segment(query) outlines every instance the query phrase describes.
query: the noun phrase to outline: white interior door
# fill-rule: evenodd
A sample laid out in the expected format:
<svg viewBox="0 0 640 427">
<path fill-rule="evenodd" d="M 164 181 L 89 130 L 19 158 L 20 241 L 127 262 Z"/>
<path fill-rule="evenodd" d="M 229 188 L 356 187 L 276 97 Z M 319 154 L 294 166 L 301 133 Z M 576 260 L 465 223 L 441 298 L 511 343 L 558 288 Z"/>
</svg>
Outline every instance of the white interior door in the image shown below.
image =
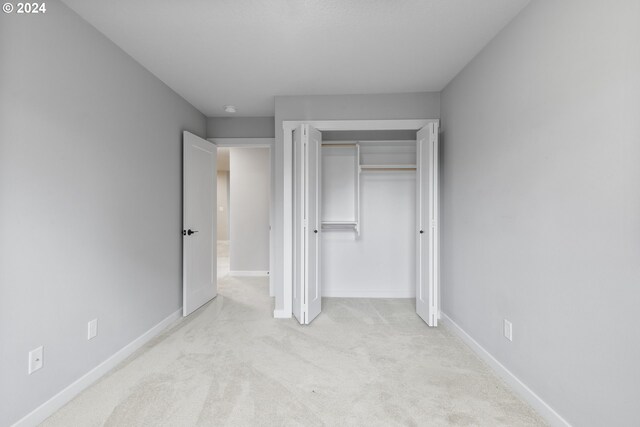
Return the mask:
<svg viewBox="0 0 640 427">
<path fill-rule="evenodd" d="M 216 266 L 217 248 L 216 234 L 217 216 L 217 152 L 214 144 L 184 130 L 183 135 L 183 316 L 188 315 L 209 301 L 217 295 L 217 270 Z"/>
<path fill-rule="evenodd" d="M 321 313 L 321 296 L 322 298 L 320 271 L 320 234 L 321 158 L 320 152 L 322 139 L 321 133 L 316 129 L 308 125 L 301 125 L 294 133 L 294 269 L 293 314 L 301 324 L 308 324 Z"/>
<path fill-rule="evenodd" d="M 430 326 L 437 327 L 438 313 L 439 268 L 438 203 L 438 123 L 431 123 L 418 131 L 417 136 L 417 181 L 416 208 L 418 231 L 417 235 L 416 286 L 416 313 Z"/>
</svg>

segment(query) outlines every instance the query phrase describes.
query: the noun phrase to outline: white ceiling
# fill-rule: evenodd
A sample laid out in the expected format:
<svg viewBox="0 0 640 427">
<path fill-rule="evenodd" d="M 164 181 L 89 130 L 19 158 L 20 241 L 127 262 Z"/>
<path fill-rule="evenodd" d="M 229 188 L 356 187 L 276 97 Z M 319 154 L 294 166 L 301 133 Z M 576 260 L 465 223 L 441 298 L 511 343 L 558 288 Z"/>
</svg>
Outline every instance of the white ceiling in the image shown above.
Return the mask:
<svg viewBox="0 0 640 427">
<path fill-rule="evenodd" d="M 118 0 L 101 1 L 62 0 L 69 6 L 207 116 L 228 116 L 221 108 L 228 103 L 238 107 L 238 116 L 268 116 L 274 113 L 274 95 L 284 95 L 396 93 L 441 90 L 530 0 L 200 0 L 196 1 Z"/>
</svg>

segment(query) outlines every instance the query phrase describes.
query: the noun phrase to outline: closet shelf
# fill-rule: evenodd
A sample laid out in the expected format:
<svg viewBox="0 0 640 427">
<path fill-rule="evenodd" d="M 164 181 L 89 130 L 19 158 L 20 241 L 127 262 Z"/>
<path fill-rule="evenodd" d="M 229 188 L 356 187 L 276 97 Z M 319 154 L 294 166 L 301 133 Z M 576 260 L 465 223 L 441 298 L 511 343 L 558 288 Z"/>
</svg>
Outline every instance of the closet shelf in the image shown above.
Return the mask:
<svg viewBox="0 0 640 427">
<path fill-rule="evenodd" d="M 409 164 L 390 164 L 388 165 L 360 165 L 361 170 L 416 170 L 417 166 Z"/>
<path fill-rule="evenodd" d="M 358 144 L 354 143 L 323 143 L 322 142 L 321 147 L 332 147 L 349 148 L 353 148 L 358 146 Z"/>
</svg>

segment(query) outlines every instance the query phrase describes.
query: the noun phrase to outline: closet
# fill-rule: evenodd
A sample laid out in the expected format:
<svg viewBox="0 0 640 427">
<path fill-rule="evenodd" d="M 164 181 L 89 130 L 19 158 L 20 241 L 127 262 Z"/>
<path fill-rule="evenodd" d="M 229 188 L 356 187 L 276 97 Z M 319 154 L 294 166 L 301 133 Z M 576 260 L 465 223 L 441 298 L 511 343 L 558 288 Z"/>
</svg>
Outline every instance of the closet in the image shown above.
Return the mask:
<svg viewBox="0 0 640 427">
<path fill-rule="evenodd" d="M 415 139 L 363 138 L 334 138 L 335 132 L 328 132 L 324 141 L 322 133 L 309 124 L 303 124 L 293 131 L 293 270 L 292 313 L 303 324 L 308 324 L 321 313 L 322 297 L 416 298 L 416 313 L 431 326 L 437 326 L 438 278 L 438 167 L 438 122 L 434 120 L 412 134 Z"/>
</svg>

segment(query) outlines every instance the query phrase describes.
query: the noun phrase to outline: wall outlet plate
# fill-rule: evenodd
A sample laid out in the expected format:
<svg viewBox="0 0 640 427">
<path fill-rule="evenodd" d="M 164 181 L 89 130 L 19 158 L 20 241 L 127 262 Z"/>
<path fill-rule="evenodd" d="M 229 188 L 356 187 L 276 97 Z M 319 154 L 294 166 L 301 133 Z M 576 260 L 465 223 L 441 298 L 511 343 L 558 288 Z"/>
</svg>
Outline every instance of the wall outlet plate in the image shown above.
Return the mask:
<svg viewBox="0 0 640 427">
<path fill-rule="evenodd" d="M 42 346 L 30 351 L 28 357 L 28 374 L 30 375 L 43 367 L 43 346 Z"/>
<path fill-rule="evenodd" d="M 97 318 L 88 322 L 88 332 L 87 339 L 90 340 L 97 336 L 97 323 L 98 319 Z"/>
<path fill-rule="evenodd" d="M 513 339 L 513 330 L 512 323 L 506 319 L 504 319 L 504 323 L 503 328 L 504 337 L 510 341 L 514 340 Z"/>
</svg>

